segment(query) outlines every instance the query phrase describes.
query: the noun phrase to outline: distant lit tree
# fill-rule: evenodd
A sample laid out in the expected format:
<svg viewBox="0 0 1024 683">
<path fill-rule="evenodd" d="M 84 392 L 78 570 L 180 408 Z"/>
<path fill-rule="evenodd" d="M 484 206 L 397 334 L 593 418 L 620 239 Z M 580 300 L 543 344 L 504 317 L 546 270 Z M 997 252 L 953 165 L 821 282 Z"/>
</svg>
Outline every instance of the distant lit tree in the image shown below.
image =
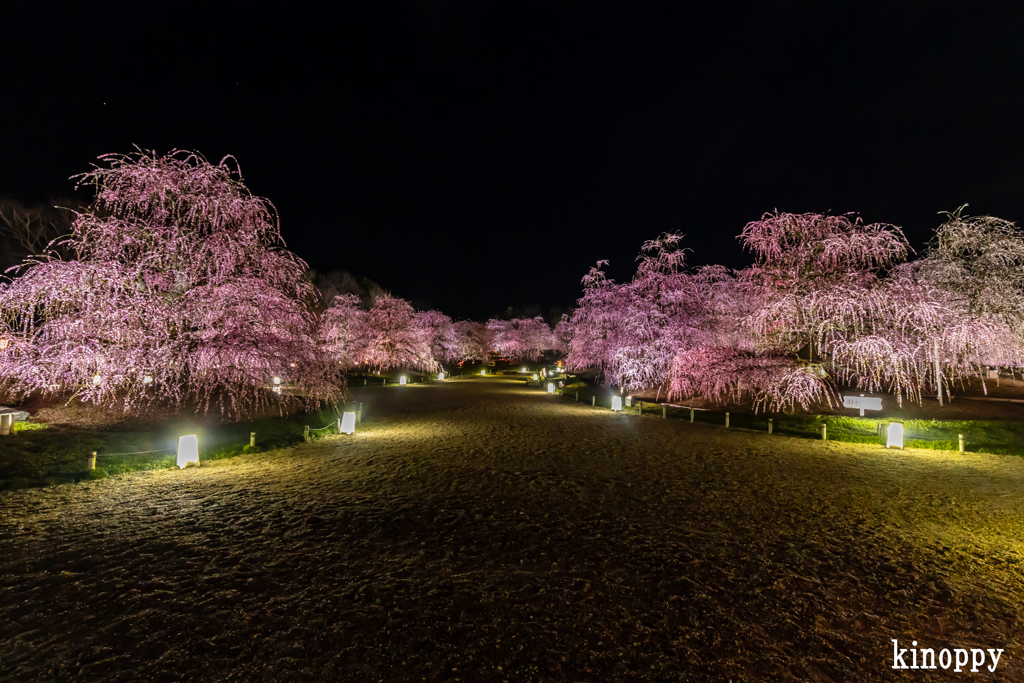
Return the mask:
<svg viewBox="0 0 1024 683">
<path fill-rule="evenodd" d="M 526 360 L 534 361 L 540 358 L 545 350 L 552 349 L 554 345 L 551 328 L 545 323 L 542 317 L 538 316 L 533 318 L 516 318 L 509 320 L 490 320 L 486 325 L 493 348 L 499 355 L 515 361 Z"/>
<path fill-rule="evenodd" d="M 331 360 L 339 365 L 341 369 L 347 370 L 360 362 L 365 342 L 365 312 L 360 309 L 358 296 L 354 294 L 343 294 L 334 296 L 330 307 L 323 312 L 320 319 L 320 342 L 325 352 Z"/>
<path fill-rule="evenodd" d="M 455 341 L 455 353 L 453 360 L 485 361 L 490 359 L 492 347 L 490 340 L 490 335 L 485 324 L 473 321 L 464 320 L 454 323 L 453 330 Z"/>
<path fill-rule="evenodd" d="M 449 363 L 461 360 L 459 345 L 454 326 L 449 317 L 437 311 L 420 311 L 415 314 L 414 321 L 414 328 L 423 345 L 428 351 L 430 360 L 435 367 L 443 363 Z"/>
<path fill-rule="evenodd" d="M 407 367 L 427 371 L 436 369 L 437 364 L 431 352 L 429 330 L 417 325 L 417 313 L 408 301 L 384 293 L 377 296 L 372 305 L 360 319 L 359 348 L 359 362 L 378 370 L 397 367 Z"/>
</svg>

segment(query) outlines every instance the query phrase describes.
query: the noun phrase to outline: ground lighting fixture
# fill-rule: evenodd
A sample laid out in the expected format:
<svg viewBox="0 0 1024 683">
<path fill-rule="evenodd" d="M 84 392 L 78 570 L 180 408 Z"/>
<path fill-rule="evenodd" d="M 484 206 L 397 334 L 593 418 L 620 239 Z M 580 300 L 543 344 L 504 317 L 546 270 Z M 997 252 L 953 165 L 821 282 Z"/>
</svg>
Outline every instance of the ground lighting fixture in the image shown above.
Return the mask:
<svg viewBox="0 0 1024 683">
<path fill-rule="evenodd" d="M 185 468 L 189 462 L 199 464 L 198 442 L 197 435 L 185 435 L 179 437 L 177 452 L 177 466 L 181 469 Z"/>
</svg>

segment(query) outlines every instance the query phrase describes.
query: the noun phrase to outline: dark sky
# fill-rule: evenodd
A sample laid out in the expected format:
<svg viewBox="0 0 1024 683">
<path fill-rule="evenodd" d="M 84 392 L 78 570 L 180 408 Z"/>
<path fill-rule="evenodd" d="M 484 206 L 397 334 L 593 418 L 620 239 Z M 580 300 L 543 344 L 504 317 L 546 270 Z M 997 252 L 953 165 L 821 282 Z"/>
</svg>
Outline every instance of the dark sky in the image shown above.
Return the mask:
<svg viewBox="0 0 1024 683">
<path fill-rule="evenodd" d="M 86 170 L 100 153 L 194 148 L 212 161 L 235 154 L 251 190 L 275 202 L 288 246 L 318 270 L 346 269 L 455 317 L 488 317 L 511 305 L 568 306 L 580 295 L 579 279 L 597 258 L 610 258 L 614 278 L 628 279 L 641 243 L 665 231 L 684 231 L 695 263 L 745 264 L 734 236 L 768 210 L 859 212 L 866 221 L 902 225 L 915 248 L 921 248 L 941 219 L 936 214 L 969 202 L 968 212 L 1024 221 L 1024 2 L 843 2 L 693 3 L 583 2 L 351 2 L 315 12 L 307 3 L 239 4 L 230 10 L 178 2 L 67 3 L 7 0 L 0 10 L 0 194 L 30 203 L 73 191 L 68 176 Z"/>
</svg>

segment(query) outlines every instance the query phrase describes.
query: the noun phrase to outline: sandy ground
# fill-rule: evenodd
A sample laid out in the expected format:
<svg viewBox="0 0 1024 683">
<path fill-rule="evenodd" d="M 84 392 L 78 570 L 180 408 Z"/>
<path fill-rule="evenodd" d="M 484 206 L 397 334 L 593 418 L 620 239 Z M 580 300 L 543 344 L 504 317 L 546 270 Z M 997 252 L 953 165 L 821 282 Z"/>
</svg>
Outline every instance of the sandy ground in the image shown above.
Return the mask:
<svg viewBox="0 0 1024 683">
<path fill-rule="evenodd" d="M 892 637 L 924 647 L 1004 648 L 998 668 L 978 680 L 1024 680 L 1024 624 L 1018 611 L 1024 599 L 1024 459 L 928 451 L 887 452 L 878 447 L 802 440 L 612 413 L 541 393 L 514 380 L 474 378 L 433 385 L 362 390 L 368 418 L 354 437 L 335 436 L 295 448 L 216 461 L 195 470 L 141 472 L 89 483 L 0 493 L 0 680 L 9 681 L 741 681 L 944 681 L 972 675 L 942 671 L 892 671 Z"/>
</svg>

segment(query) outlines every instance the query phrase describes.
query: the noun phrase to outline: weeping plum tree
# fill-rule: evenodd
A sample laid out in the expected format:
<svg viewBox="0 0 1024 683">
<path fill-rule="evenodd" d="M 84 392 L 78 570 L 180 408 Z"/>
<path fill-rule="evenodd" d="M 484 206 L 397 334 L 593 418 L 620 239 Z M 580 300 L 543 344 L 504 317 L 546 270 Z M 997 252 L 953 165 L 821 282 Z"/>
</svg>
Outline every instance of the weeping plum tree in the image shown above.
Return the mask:
<svg viewBox="0 0 1024 683">
<path fill-rule="evenodd" d="M 229 156 L 214 166 L 195 153 L 175 151 L 163 156 L 145 152 L 104 156 L 94 170 L 79 176 L 79 185 L 93 186 L 97 194 L 90 207 L 78 214 L 65 245 L 73 257 L 64 261 L 50 254 L 24 263 L 0 289 L 0 335 L 14 340 L 11 349 L 0 355 L 0 374 L 15 392 L 72 390 L 83 400 L 131 411 L 156 403 L 177 406 L 192 404 L 205 413 L 214 403 L 222 413 L 237 416 L 251 412 L 269 400 L 268 384 L 273 375 L 287 376 L 292 388 L 280 400 L 301 400 L 309 409 L 339 396 L 340 380 L 337 363 L 330 363 L 313 336 L 314 320 L 307 306 L 314 295 L 302 276 L 306 265 L 284 247 L 274 206 L 250 193 Z"/>
<path fill-rule="evenodd" d="M 459 346 L 452 320 L 447 316 L 437 311 L 420 311 L 415 314 L 413 324 L 414 328 L 435 367 L 442 363 L 450 363 L 461 359 L 459 352 Z"/>
<path fill-rule="evenodd" d="M 463 320 L 454 323 L 453 328 L 455 343 L 455 360 L 477 360 L 482 361 L 489 360 L 492 347 L 489 333 L 485 324 L 473 321 Z"/>
<path fill-rule="evenodd" d="M 567 366 L 571 369 L 598 368 L 607 380 L 628 390 L 661 387 L 667 383 L 673 359 L 680 350 L 706 343 L 708 319 L 709 270 L 703 269 L 695 273 L 686 269 L 685 256 L 687 250 L 680 246 L 682 235 L 667 234 L 644 243 L 636 274 L 629 283 L 619 284 L 608 279 L 602 269 L 607 262 L 601 261 L 583 278 L 584 292 L 570 320 L 572 334 L 567 346 Z"/>
<path fill-rule="evenodd" d="M 1014 224 L 994 217 L 965 217 L 960 208 L 940 226 L 925 258 L 894 268 L 889 277 L 866 298 L 867 313 L 854 315 L 853 309 L 834 307 L 831 329 L 822 335 L 822 343 L 831 353 L 838 378 L 862 388 L 893 391 L 901 399 L 905 395 L 919 402 L 926 388 L 940 399 L 951 397 L 953 387 L 970 375 L 979 374 L 982 365 L 1020 365 L 1024 359 L 1024 238 Z M 845 326 L 855 333 L 842 336 L 831 331 Z"/>
<path fill-rule="evenodd" d="M 756 255 L 756 264 L 739 275 L 744 295 L 757 306 L 744 322 L 762 349 L 771 352 L 815 348 L 836 381 L 868 391 L 890 391 L 901 401 L 906 397 L 920 402 L 926 389 L 948 398 L 953 384 L 975 371 L 984 358 L 996 363 L 1018 362 L 1022 358 L 1020 334 L 1011 327 L 1018 317 L 1020 275 L 1012 270 L 1024 253 L 1009 224 L 993 219 L 965 220 L 955 213 L 940 230 L 930 256 L 914 263 L 902 263 L 910 248 L 899 229 L 889 225 L 865 225 L 842 216 L 775 213 L 748 224 L 740 238 Z M 978 245 L 970 245 L 976 232 Z"/>
<path fill-rule="evenodd" d="M 542 317 L 538 316 L 533 318 L 515 318 L 511 320 L 503 320 L 491 319 L 486 325 L 494 351 L 501 355 L 516 361 L 525 360 L 535 361 L 541 357 L 544 351 L 554 348 L 551 328 L 545 323 Z"/>
<path fill-rule="evenodd" d="M 927 253 L 916 265 L 918 280 L 947 292 L 971 313 L 984 318 L 998 318 L 1018 334 L 1024 329 L 1024 233 L 1012 222 L 989 216 L 963 216 L 964 205 L 954 212 L 944 212 L 947 221 L 939 227 Z"/>
<path fill-rule="evenodd" d="M 360 362 L 365 341 L 365 312 L 360 309 L 358 296 L 354 294 L 341 294 L 333 297 L 330 307 L 325 310 L 320 318 L 319 341 L 325 353 L 343 370 L 347 370 Z"/>
<path fill-rule="evenodd" d="M 687 387 L 701 387 L 700 394 L 721 398 L 729 391 L 750 392 L 756 404 L 769 409 L 790 408 L 797 404 L 805 408 L 820 400 L 831 401 L 830 390 L 823 377 L 798 365 L 796 353 L 806 348 L 809 361 L 834 348 L 830 343 L 859 333 L 856 324 L 870 320 L 873 297 L 880 288 L 880 273 L 903 260 L 910 248 L 898 227 L 883 224 L 865 225 L 858 219 L 810 213 L 796 214 L 777 212 L 747 224 L 739 239 L 755 256 L 755 264 L 741 271 L 729 286 L 734 312 L 743 313 L 732 321 L 733 344 L 691 351 L 675 359 L 673 394 L 685 393 Z M 702 362 L 701 352 L 717 359 L 714 363 Z M 728 363 L 722 357 L 731 353 Z"/>
<path fill-rule="evenodd" d="M 356 361 L 370 368 L 379 370 L 394 367 L 410 367 L 428 371 L 436 369 L 437 363 L 432 354 L 428 329 L 430 325 L 418 325 L 416 312 L 409 302 L 386 293 L 376 297 L 371 307 L 358 318 L 357 348 Z"/>
</svg>

